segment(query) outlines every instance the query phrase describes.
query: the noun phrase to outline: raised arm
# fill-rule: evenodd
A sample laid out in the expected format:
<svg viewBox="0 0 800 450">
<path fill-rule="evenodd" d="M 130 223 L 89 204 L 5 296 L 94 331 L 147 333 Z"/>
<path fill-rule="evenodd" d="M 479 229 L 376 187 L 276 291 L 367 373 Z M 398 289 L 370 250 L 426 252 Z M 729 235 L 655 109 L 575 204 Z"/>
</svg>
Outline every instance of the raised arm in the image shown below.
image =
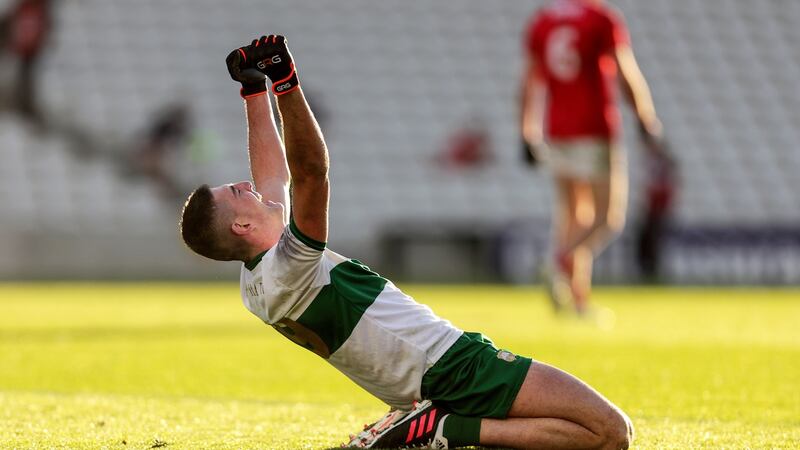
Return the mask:
<svg viewBox="0 0 800 450">
<path fill-rule="evenodd" d="M 287 149 L 287 159 L 292 178 L 292 217 L 299 230 L 308 237 L 320 242 L 327 242 L 328 224 L 329 184 L 328 173 L 329 164 L 327 148 L 321 131 L 299 85 L 294 91 L 278 97 L 277 102 L 282 121 L 284 141 Z"/>
<path fill-rule="evenodd" d="M 255 68 L 252 45 L 231 51 L 226 60 L 231 77 L 242 84 L 241 95 L 243 96 L 248 129 L 248 150 L 251 174 L 256 189 L 262 196 L 262 201 L 270 201 L 283 204 L 286 215 L 283 220 L 288 223 L 289 199 L 288 191 L 290 178 L 283 146 L 277 129 L 266 86 L 266 76 Z"/>
<path fill-rule="evenodd" d="M 247 100 L 248 120 L 250 126 L 251 166 L 257 184 L 263 172 L 266 176 L 262 182 L 266 187 L 280 166 L 280 180 L 285 180 L 287 163 L 291 179 L 291 218 L 299 231 L 308 238 L 323 243 L 327 241 L 329 188 L 328 173 L 328 153 L 321 131 L 306 101 L 298 80 L 293 58 L 287 47 L 285 37 L 277 35 L 269 35 L 253 41 L 249 46 L 238 49 L 229 55 L 229 69 L 233 78 L 243 80 L 242 96 Z M 276 98 L 281 118 L 284 144 L 286 148 L 286 161 L 275 151 L 252 151 L 256 149 L 276 148 L 277 135 L 274 131 L 274 122 L 268 114 L 269 101 L 260 102 L 262 92 L 266 90 L 264 75 L 272 81 L 271 89 Z M 254 126 L 256 120 L 260 120 L 269 116 L 270 127 Z"/>
<path fill-rule="evenodd" d="M 262 194 L 264 200 L 268 200 L 284 204 L 286 213 L 285 221 L 289 221 L 289 185 L 290 177 L 283 145 L 279 136 L 269 98 L 266 93 L 262 95 L 252 96 L 244 99 L 248 128 L 248 150 L 250 162 L 250 170 L 257 191 Z"/>
</svg>

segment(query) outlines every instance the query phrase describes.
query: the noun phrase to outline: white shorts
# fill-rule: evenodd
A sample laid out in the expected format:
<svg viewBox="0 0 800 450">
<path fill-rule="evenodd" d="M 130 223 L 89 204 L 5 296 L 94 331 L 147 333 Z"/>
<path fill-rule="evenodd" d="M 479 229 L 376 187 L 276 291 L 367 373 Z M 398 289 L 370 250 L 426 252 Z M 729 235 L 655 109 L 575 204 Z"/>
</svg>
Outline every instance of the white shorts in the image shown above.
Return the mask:
<svg viewBox="0 0 800 450">
<path fill-rule="evenodd" d="M 611 176 L 611 173 L 626 169 L 626 163 L 624 151 L 620 145 L 604 139 L 590 138 L 569 140 L 552 140 L 548 142 L 548 162 L 555 175 L 589 181 L 607 179 Z"/>
</svg>

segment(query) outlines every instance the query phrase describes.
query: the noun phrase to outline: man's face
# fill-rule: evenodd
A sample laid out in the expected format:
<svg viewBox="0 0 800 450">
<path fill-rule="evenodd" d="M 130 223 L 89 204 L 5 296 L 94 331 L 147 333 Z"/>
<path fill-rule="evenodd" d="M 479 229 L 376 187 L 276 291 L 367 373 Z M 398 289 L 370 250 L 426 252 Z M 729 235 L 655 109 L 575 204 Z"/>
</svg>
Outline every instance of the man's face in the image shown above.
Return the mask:
<svg viewBox="0 0 800 450">
<path fill-rule="evenodd" d="M 214 200 L 221 217 L 226 223 L 222 225 L 229 226 L 234 222 L 252 225 L 262 231 L 268 231 L 274 228 L 283 229 L 283 205 L 270 201 L 262 202 L 262 195 L 255 190 L 251 182 L 247 181 L 242 181 L 237 183 L 220 185 L 211 189 Z"/>
<path fill-rule="evenodd" d="M 216 204 L 219 209 L 233 212 L 234 214 L 246 212 L 256 208 L 260 208 L 264 206 L 261 202 L 262 197 L 260 193 L 256 192 L 252 184 L 248 181 L 242 181 L 237 183 L 220 185 L 211 189 Z"/>
</svg>

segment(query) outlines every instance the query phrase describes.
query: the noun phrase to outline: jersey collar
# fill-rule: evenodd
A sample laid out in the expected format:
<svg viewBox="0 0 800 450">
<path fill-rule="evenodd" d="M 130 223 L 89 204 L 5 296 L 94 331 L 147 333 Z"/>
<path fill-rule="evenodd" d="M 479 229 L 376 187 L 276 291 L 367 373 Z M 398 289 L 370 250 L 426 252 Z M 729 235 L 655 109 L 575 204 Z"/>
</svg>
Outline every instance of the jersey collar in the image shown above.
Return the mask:
<svg viewBox="0 0 800 450">
<path fill-rule="evenodd" d="M 265 250 L 265 251 L 259 254 L 251 260 L 250 261 L 245 263 L 245 268 L 251 271 L 255 269 L 255 268 L 261 261 L 263 257 L 267 252 L 269 250 Z"/>
</svg>

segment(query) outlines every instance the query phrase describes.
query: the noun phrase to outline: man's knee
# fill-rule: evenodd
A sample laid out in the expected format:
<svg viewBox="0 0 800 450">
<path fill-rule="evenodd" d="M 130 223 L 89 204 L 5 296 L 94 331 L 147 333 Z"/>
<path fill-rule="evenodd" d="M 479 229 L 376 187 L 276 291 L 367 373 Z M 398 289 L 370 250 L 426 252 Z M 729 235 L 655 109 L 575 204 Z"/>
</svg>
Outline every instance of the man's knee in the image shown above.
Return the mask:
<svg viewBox="0 0 800 450">
<path fill-rule="evenodd" d="M 628 449 L 633 439 L 633 426 L 629 418 L 621 411 L 615 410 L 606 421 L 602 434 L 604 441 L 603 449 L 612 450 L 621 450 Z"/>
<path fill-rule="evenodd" d="M 624 214 L 609 214 L 598 217 L 598 220 L 593 224 L 593 228 L 597 234 L 601 235 L 603 241 L 610 242 L 616 238 L 623 231 L 625 224 L 625 218 Z"/>
<path fill-rule="evenodd" d="M 610 214 L 607 219 L 607 225 L 610 231 L 615 235 L 619 234 L 624 230 L 626 220 L 624 212 L 620 213 Z"/>
</svg>

